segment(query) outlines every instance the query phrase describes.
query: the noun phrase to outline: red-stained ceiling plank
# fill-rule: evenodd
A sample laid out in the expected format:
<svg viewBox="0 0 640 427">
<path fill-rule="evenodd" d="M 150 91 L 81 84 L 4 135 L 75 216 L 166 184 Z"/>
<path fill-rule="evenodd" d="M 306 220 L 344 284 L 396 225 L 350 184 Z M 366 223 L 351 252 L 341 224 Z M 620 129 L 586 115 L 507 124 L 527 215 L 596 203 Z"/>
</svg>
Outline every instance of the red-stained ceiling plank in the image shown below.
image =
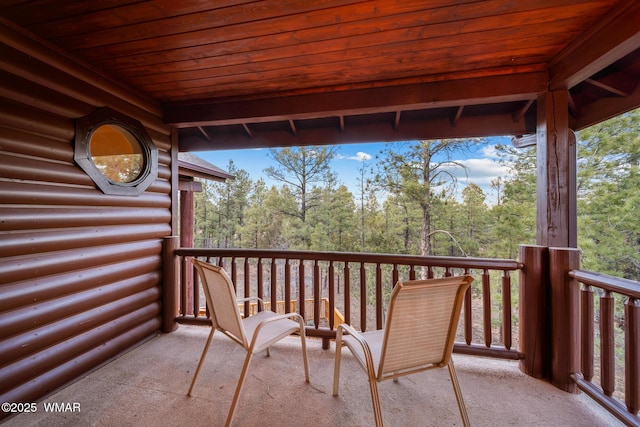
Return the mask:
<svg viewBox="0 0 640 427">
<path fill-rule="evenodd" d="M 571 88 L 626 55 L 640 48 L 640 2 L 636 0 L 625 0 L 620 6 L 613 9 L 610 14 L 603 19 L 582 37 L 578 39 L 559 54 L 550 64 L 550 89 L 555 90 Z"/>
</svg>

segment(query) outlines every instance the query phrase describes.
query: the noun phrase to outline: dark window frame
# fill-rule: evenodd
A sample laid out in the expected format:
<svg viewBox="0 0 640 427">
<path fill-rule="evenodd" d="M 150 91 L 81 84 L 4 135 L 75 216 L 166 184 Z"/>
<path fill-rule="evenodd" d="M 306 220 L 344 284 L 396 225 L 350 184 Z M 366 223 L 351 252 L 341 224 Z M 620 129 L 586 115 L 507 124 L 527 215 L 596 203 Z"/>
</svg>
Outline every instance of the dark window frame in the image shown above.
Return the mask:
<svg viewBox="0 0 640 427">
<path fill-rule="evenodd" d="M 158 150 L 145 129 L 139 121 L 109 108 L 105 107 L 76 120 L 75 135 L 74 160 L 80 167 L 93 181 L 103 193 L 110 195 L 139 196 L 157 179 L 158 171 Z M 141 146 L 144 159 L 143 169 L 136 179 L 130 182 L 115 182 L 109 179 L 97 168 L 92 159 L 90 147 L 91 138 L 94 131 L 103 125 L 113 125 L 129 132 Z"/>
</svg>

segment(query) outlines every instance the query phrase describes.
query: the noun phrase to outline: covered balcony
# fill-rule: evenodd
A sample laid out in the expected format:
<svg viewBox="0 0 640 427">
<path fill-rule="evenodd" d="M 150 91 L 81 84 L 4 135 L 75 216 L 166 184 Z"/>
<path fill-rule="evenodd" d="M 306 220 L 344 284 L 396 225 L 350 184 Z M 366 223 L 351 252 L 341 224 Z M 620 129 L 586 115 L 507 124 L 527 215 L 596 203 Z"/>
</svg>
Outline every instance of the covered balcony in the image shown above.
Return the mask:
<svg viewBox="0 0 640 427">
<path fill-rule="evenodd" d="M 291 366 L 296 364 L 294 343 L 284 342 L 269 359 L 259 358 L 241 400 L 242 424 L 299 425 L 372 425 L 366 383 L 347 356 L 349 384 L 337 399 L 329 395 L 336 328 L 341 321 L 365 331 L 382 328 L 389 291 L 398 279 L 469 273 L 476 279 L 464 305 L 454 354 L 473 424 L 640 425 L 640 286 L 638 282 L 581 270 L 577 241 L 575 132 L 640 107 L 640 4 L 637 0 L 409 1 L 369 0 L 286 1 L 132 1 L 68 2 L 4 1 L 0 9 L 0 404 L 36 403 L 37 413 L 0 412 L 0 420 L 10 425 L 222 424 L 238 367 L 234 349 L 217 339 L 194 398 L 186 398 L 186 389 L 207 333 L 208 313 L 188 259 L 197 257 L 226 267 L 240 296 L 262 296 L 273 310 L 297 311 L 306 319 L 311 351 L 312 384 L 307 385 Z M 180 152 L 511 135 L 516 146 L 536 145 L 536 245 L 523 245 L 516 260 L 369 254 L 230 249 L 196 249 L 179 243 L 179 194 L 198 185 L 181 181 Z M 423 376 L 385 385 L 383 406 L 389 425 L 458 425 L 448 380 L 430 371 Z M 113 146 L 131 148 L 126 160 L 137 165 L 122 177 L 102 174 L 95 159 L 112 155 Z M 45 403 L 69 404 L 54 414 L 45 412 Z M 104 126 L 99 149 L 92 153 L 93 136 Z M 110 125 L 125 137 L 112 144 Z M 255 308 L 246 303 L 240 310 L 248 317 Z M 622 306 L 623 319 L 615 316 L 615 305 Z"/>
</svg>

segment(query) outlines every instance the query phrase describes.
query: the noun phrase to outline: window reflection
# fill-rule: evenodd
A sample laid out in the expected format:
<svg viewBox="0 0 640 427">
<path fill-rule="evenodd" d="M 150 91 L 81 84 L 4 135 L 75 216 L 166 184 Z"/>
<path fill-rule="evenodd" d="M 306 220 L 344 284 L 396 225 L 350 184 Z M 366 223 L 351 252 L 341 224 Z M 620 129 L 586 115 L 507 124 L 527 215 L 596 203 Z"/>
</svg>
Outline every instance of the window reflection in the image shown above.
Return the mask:
<svg viewBox="0 0 640 427">
<path fill-rule="evenodd" d="M 144 157 L 142 147 L 135 137 L 125 129 L 116 125 L 107 124 L 99 126 L 92 134 L 90 141 L 90 151 L 91 159 L 99 171 L 108 179 L 113 182 L 120 183 L 127 183 L 135 181 L 141 174 L 144 169 Z"/>
</svg>

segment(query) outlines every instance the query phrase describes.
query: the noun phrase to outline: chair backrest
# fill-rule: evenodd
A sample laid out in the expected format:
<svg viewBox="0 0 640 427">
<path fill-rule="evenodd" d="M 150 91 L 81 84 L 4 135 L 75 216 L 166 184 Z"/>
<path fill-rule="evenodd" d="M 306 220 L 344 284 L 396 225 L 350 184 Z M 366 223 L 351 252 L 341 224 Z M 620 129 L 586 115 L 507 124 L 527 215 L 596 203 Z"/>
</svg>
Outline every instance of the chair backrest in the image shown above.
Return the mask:
<svg viewBox="0 0 640 427">
<path fill-rule="evenodd" d="M 231 279 L 223 268 L 193 258 L 192 261 L 200 277 L 212 321 L 213 327 L 221 331 L 244 347 L 248 349 L 248 344 L 244 328 L 236 300 L 236 296 Z"/>
<path fill-rule="evenodd" d="M 394 286 L 389 305 L 385 328 L 382 352 L 377 376 L 380 381 L 385 377 L 420 371 L 430 366 L 444 366 L 449 362 L 454 344 L 457 326 L 465 293 L 474 279 L 470 276 L 460 276 L 399 282 Z"/>
</svg>

